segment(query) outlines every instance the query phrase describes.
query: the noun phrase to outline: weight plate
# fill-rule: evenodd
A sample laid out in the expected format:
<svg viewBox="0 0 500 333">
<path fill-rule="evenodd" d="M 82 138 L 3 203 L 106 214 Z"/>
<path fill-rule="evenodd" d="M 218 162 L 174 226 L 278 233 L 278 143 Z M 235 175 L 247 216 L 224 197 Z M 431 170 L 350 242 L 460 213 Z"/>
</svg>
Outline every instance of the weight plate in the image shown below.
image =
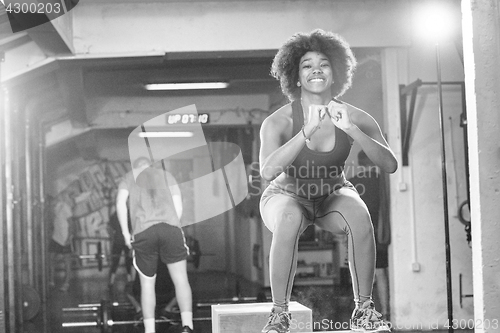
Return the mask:
<svg viewBox="0 0 500 333">
<path fill-rule="evenodd" d="M 101 303 L 101 322 L 102 320 L 101 332 L 106 333 L 110 332 L 110 328 L 108 325 L 108 320 L 111 319 L 111 315 L 110 311 L 112 310 L 112 304 L 107 300 L 102 300 Z"/>
<path fill-rule="evenodd" d="M 39 313 L 41 305 L 41 301 L 40 297 L 38 293 L 32 286 L 28 285 L 23 285 L 22 299 L 23 309 L 23 320 L 28 321 L 32 319 Z"/>
</svg>

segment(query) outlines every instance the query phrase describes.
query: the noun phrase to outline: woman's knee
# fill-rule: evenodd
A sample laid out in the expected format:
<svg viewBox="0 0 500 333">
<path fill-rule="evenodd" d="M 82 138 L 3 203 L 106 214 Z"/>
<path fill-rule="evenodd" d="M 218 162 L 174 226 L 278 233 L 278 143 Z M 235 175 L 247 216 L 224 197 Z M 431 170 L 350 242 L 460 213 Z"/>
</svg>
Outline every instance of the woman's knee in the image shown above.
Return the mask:
<svg viewBox="0 0 500 333">
<path fill-rule="evenodd" d="M 302 213 L 298 210 L 288 210 L 277 213 L 273 220 L 273 226 L 274 224 L 273 232 L 278 232 L 283 235 L 296 235 L 300 230 L 303 222 L 303 218 Z"/>
<path fill-rule="evenodd" d="M 346 234 L 353 233 L 359 236 L 373 237 L 373 227 L 370 215 L 366 205 L 358 195 L 347 189 L 339 193 L 337 197 L 332 198 L 328 210 L 338 212 L 341 217 L 341 224 L 344 224 L 343 228 Z"/>
<path fill-rule="evenodd" d="M 267 228 L 274 233 L 275 230 L 285 227 L 295 229 L 300 228 L 302 222 L 303 214 L 301 206 L 293 199 L 286 196 L 276 196 L 270 200 L 264 205 L 261 208 L 262 217 Z"/>
</svg>

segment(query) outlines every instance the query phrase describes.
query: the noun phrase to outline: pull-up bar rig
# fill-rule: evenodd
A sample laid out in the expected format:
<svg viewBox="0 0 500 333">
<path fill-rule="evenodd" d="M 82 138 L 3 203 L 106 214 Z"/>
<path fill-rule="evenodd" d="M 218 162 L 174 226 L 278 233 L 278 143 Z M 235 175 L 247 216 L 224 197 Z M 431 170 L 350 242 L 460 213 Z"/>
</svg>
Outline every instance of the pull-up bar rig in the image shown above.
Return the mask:
<svg viewBox="0 0 500 333">
<path fill-rule="evenodd" d="M 409 154 L 413 120 L 415 111 L 416 99 L 418 93 L 418 89 L 422 86 L 434 86 L 438 84 L 437 82 L 426 82 L 419 79 L 407 85 L 399 85 L 400 95 L 400 114 L 402 145 L 402 158 L 403 166 L 409 166 Z M 461 90 L 462 110 L 460 117 L 460 121 L 459 125 L 463 131 L 465 163 L 465 175 L 467 200 L 461 203 L 458 213 L 459 219 L 465 226 L 466 238 L 470 245 L 471 239 L 471 223 L 464 216 L 464 211 L 465 207 L 469 207 L 470 199 L 470 191 L 468 145 L 467 138 L 468 134 L 467 129 L 467 119 L 465 93 L 465 83 L 462 81 L 446 81 L 441 83 L 442 85 L 453 86 L 459 86 Z M 408 97 L 410 101 L 408 108 Z"/>
<path fill-rule="evenodd" d="M 418 89 L 422 86 L 434 86 L 438 84 L 437 82 L 425 82 L 419 79 L 407 85 L 399 85 L 400 95 L 401 136 L 403 139 L 402 147 L 403 159 L 403 166 L 409 166 L 408 155 L 410 147 L 410 142 L 412 130 L 412 126 L 415 110 L 416 100 Z M 443 85 L 451 85 L 460 86 L 461 90 L 462 106 L 462 110 L 460 122 L 460 126 L 465 130 L 464 141 L 466 156 L 468 159 L 467 152 L 468 150 L 466 130 L 467 119 L 466 115 L 465 94 L 465 84 L 461 81 L 448 81 L 440 83 Z M 408 101 L 408 95 L 410 98 L 410 103 L 409 108 L 407 107 Z M 468 164 L 465 165 L 468 171 Z"/>
</svg>

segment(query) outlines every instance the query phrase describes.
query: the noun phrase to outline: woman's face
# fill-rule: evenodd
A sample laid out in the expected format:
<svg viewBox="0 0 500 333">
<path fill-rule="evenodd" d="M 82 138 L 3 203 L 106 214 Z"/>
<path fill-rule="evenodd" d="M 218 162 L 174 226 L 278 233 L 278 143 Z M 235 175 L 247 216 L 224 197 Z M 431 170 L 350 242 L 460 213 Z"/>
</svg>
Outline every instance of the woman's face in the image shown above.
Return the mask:
<svg viewBox="0 0 500 333">
<path fill-rule="evenodd" d="M 333 82 L 332 68 L 329 60 L 324 54 L 314 51 L 309 51 L 301 57 L 299 64 L 299 82 L 303 93 L 306 92 L 317 94 L 331 93 L 330 89 Z"/>
</svg>

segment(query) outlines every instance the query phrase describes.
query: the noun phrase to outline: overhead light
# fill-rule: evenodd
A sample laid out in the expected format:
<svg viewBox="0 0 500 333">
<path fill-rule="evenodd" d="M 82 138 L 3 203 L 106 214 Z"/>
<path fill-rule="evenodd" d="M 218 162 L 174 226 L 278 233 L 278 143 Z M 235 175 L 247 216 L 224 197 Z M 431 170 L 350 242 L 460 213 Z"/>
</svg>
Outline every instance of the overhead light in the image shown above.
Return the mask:
<svg viewBox="0 0 500 333">
<path fill-rule="evenodd" d="M 215 89 L 223 89 L 228 87 L 230 83 L 224 82 L 200 82 L 198 83 L 193 82 L 189 83 L 169 83 L 147 84 L 145 85 L 145 89 L 150 90 L 194 90 Z"/>
<path fill-rule="evenodd" d="M 427 40 L 441 41 L 446 38 L 451 36 L 453 32 L 457 27 L 454 21 L 453 10 L 454 9 L 444 3 L 429 3 L 429 4 L 420 7 L 416 9 L 414 23 L 417 36 Z"/>
<path fill-rule="evenodd" d="M 182 138 L 193 137 L 194 133 L 192 132 L 191 132 L 171 131 L 173 132 L 139 132 L 138 135 L 139 137 L 144 138 L 148 137 L 149 138 L 159 138 L 163 137 L 178 138 Z"/>
</svg>

